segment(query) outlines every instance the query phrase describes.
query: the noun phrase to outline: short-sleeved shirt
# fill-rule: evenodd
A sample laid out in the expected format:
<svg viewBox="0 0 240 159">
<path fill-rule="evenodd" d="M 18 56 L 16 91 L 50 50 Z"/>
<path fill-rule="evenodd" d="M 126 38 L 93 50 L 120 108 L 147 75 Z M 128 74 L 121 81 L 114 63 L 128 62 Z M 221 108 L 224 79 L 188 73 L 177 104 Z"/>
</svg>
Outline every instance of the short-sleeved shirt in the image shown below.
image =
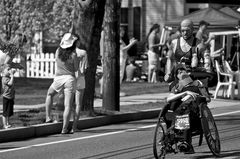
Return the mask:
<svg viewBox="0 0 240 159">
<path fill-rule="evenodd" d="M 15 91 L 14 84 L 10 85 L 8 85 L 9 80 L 10 82 L 10 77 L 6 76 L 3 76 L 2 79 L 2 87 L 3 91 L 2 89 L 3 93 L 2 96 L 9 99 L 14 99 L 15 97 Z"/>
</svg>

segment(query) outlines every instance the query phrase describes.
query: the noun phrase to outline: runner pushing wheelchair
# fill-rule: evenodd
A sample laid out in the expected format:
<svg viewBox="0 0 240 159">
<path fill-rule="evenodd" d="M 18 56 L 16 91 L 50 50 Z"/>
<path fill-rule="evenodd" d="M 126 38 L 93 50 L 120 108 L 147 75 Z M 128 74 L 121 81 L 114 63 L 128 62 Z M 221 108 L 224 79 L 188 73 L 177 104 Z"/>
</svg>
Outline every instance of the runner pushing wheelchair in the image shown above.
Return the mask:
<svg viewBox="0 0 240 159">
<path fill-rule="evenodd" d="M 197 39 L 193 35 L 193 21 L 186 19 L 180 23 L 181 36 L 176 39 L 172 40 L 172 43 L 169 49 L 167 63 L 167 69 L 165 77 L 165 81 L 170 83 L 169 89 L 171 93 L 167 98 L 167 103 L 163 108 L 159 115 L 157 125 L 155 129 L 153 144 L 153 150 L 155 158 L 165 158 L 166 153 L 172 153 L 183 152 L 187 154 L 195 153 L 192 143 L 192 136 L 199 135 L 199 145 L 202 145 L 203 134 L 205 137 L 208 145 L 212 153 L 217 157 L 220 153 L 220 141 L 218 131 L 212 114 L 207 105 L 207 103 L 211 101 L 207 88 L 208 86 L 208 82 L 211 77 L 206 71 L 202 70 L 199 64 L 199 58 L 203 50 Z"/>
</svg>

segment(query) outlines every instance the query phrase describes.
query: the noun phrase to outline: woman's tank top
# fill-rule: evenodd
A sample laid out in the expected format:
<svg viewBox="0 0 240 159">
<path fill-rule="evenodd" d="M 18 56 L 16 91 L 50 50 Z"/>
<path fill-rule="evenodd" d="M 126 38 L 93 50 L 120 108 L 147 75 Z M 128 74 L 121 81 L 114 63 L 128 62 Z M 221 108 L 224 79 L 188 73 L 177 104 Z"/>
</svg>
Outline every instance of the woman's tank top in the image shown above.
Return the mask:
<svg viewBox="0 0 240 159">
<path fill-rule="evenodd" d="M 56 76 L 66 75 L 70 75 L 75 76 L 74 61 L 74 60 L 75 59 L 71 58 L 64 62 L 60 59 L 59 60 L 58 53 L 59 55 L 59 50 L 57 50 L 56 53 L 56 68 L 57 66 Z"/>
</svg>

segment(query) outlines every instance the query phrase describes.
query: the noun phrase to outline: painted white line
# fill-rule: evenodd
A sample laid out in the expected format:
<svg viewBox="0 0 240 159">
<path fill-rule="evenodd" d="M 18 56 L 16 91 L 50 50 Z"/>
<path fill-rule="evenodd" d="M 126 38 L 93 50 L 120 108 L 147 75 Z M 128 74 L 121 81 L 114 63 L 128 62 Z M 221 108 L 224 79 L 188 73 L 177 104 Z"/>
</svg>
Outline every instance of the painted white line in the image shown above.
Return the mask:
<svg viewBox="0 0 240 159">
<path fill-rule="evenodd" d="M 240 111 L 234 111 L 232 112 L 223 113 L 219 114 L 213 115 L 215 117 L 227 115 L 231 114 L 240 113 Z"/>
<path fill-rule="evenodd" d="M 111 135 L 125 133 L 125 132 L 136 131 L 141 129 L 145 129 L 154 127 L 157 125 L 155 124 L 152 125 L 144 126 L 132 129 L 127 129 L 125 130 L 112 132 L 100 134 L 88 136 L 77 138 L 70 139 L 66 140 L 57 141 L 45 143 L 32 145 L 27 146 L 23 147 L 16 148 L 5 150 L 1 150 L 0 153 L 15 151 L 24 149 L 28 149 L 30 148 L 44 146 L 56 144 L 63 143 L 67 142 L 76 141 L 87 139 L 99 137 Z M 218 116 L 222 116 L 231 114 L 240 113 L 240 111 L 232 111 L 234 112 L 223 113 L 214 115 L 212 115 L 216 117 Z"/>
<path fill-rule="evenodd" d="M 239 156 L 237 157 L 237 156 L 232 156 L 232 157 L 221 157 L 220 159 L 239 159 Z M 214 158 L 211 158 L 211 159 L 214 159 Z M 210 158 L 209 158 L 210 159 Z"/>
<path fill-rule="evenodd" d="M 38 147 L 43 146 L 56 144 L 68 142 L 73 141 L 83 140 L 86 139 L 99 137 L 111 135 L 123 133 L 132 131 L 136 131 L 136 130 L 149 128 L 150 126 L 145 126 L 147 127 L 141 127 L 133 129 L 128 129 L 120 131 L 105 133 L 96 135 L 88 136 L 77 138 L 70 139 L 66 140 L 57 141 L 45 143 L 33 145 L 17 148 L 16 148 L 5 150 L 0 151 L 0 153 L 8 152 L 13 151 L 24 149 L 26 149 L 34 147 Z M 156 126 L 154 125 L 150 125 L 152 126 L 150 127 Z"/>
</svg>

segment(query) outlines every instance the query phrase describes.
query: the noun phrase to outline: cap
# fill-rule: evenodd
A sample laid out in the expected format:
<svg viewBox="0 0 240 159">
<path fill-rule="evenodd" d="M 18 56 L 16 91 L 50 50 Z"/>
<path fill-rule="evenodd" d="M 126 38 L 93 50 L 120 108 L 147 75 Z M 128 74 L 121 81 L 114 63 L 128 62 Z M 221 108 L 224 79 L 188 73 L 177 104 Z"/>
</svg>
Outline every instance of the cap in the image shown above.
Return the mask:
<svg viewBox="0 0 240 159">
<path fill-rule="evenodd" d="M 176 78 L 178 71 L 178 70 L 183 69 L 181 70 L 186 70 L 186 67 L 182 64 L 177 64 L 174 69 L 174 74 Z"/>
<path fill-rule="evenodd" d="M 70 47 L 73 46 L 74 43 L 78 38 L 74 35 L 70 33 L 66 33 L 66 35 L 65 33 L 61 41 L 60 46 L 61 48 L 65 49 Z"/>
</svg>

